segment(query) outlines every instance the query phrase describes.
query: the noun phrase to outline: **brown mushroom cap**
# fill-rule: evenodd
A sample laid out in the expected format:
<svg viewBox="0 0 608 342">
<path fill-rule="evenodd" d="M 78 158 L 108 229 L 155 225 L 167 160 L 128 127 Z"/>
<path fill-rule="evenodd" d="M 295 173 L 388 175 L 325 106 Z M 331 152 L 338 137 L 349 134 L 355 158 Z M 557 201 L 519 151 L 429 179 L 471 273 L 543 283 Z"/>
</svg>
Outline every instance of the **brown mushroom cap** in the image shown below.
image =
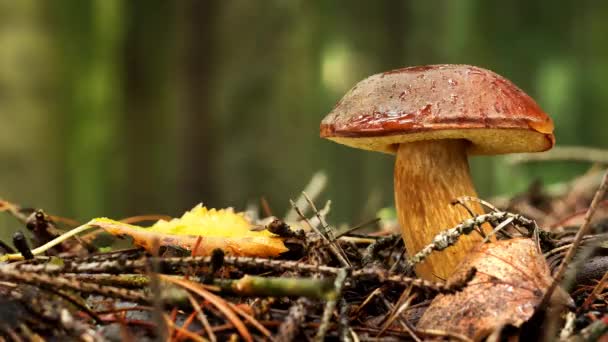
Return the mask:
<svg viewBox="0 0 608 342">
<path fill-rule="evenodd" d="M 432 65 L 405 68 L 374 75 L 362 81 L 349 91 L 321 123 L 321 136 L 352 147 L 395 154 L 397 144 L 413 141 L 443 139 L 464 139 L 471 142 L 468 152 L 472 154 L 499 154 L 517 152 L 533 152 L 549 150 L 554 144 L 553 122 L 532 99 L 510 81 L 489 70 L 469 65 Z"/>
</svg>

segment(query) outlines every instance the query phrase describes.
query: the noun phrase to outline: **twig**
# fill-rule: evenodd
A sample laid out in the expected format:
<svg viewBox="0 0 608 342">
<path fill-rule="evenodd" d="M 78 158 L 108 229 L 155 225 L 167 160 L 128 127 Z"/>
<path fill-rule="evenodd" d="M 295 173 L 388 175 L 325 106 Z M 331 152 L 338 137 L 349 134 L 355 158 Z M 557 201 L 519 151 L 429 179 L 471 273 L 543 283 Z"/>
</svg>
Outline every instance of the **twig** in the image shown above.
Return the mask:
<svg viewBox="0 0 608 342">
<path fill-rule="evenodd" d="M 333 298 L 327 300 L 322 317 L 320 326 L 319 327 L 316 335 L 313 341 L 320 342 L 324 341 L 326 333 L 329 328 L 331 317 L 332 316 L 338 300 L 341 298 L 343 288 L 349 272 L 345 269 L 341 269 L 338 274 L 334 282 L 334 289 Z"/>
<path fill-rule="evenodd" d="M 34 258 L 34 256 L 28 244 L 27 240 L 25 236 L 21 231 L 18 231 L 13 234 L 13 244 L 17 250 L 18 250 L 25 260 L 29 260 Z"/>
<path fill-rule="evenodd" d="M 561 331 L 559 336 L 560 340 L 565 340 L 569 338 L 572 334 L 574 330 L 575 326 L 576 314 L 572 312 L 569 311 L 566 315 L 566 321 L 562 330 Z"/>
<path fill-rule="evenodd" d="M 328 279 L 306 278 L 264 277 L 247 275 L 237 280 L 216 280 L 213 285 L 218 285 L 222 289 L 243 296 L 258 296 L 291 297 L 302 296 L 310 298 L 329 300 L 334 296 L 334 288 L 333 281 Z"/>
<path fill-rule="evenodd" d="M 350 267 L 351 265 L 346 254 L 339 244 L 335 244 L 336 238 L 333 229 L 329 226 L 324 218 L 325 214 L 322 215 L 318 210 L 315 205 L 311 198 L 305 193 L 303 193 L 305 198 L 319 222 L 323 232 L 332 245 L 333 244 L 341 256 L 340 261 L 344 260 L 347 264 L 342 264 L 343 267 Z M 326 207 L 329 208 L 330 202 L 328 200 Z"/>
<path fill-rule="evenodd" d="M 42 273 L 49 275 L 58 274 L 63 272 L 84 273 L 120 273 L 137 271 L 144 272 L 151 258 L 141 258 L 134 260 L 106 260 L 99 262 L 87 262 L 83 263 L 67 262 L 62 265 L 50 264 L 28 265 L 8 265 L 0 269 L 13 270 L 17 272 Z M 316 273 L 335 276 L 339 274 L 340 268 L 321 265 L 313 265 L 292 261 L 226 256 L 223 263 L 243 269 L 251 268 L 260 269 L 269 269 L 278 272 L 283 272 L 287 271 L 303 273 Z M 391 283 L 406 285 L 412 284 L 418 288 L 443 293 L 452 293 L 461 289 L 458 284 L 435 283 L 417 278 L 408 277 L 400 273 L 393 273 L 382 269 L 368 268 L 352 270 L 351 278 L 355 279 L 359 278 L 374 279 L 380 284 Z M 196 257 L 172 258 L 162 258 L 158 260 L 161 269 L 171 269 L 177 267 L 185 269 L 207 266 L 211 265 L 211 256 L 198 256 Z M 115 281 L 131 283 L 142 281 L 141 275 L 124 275 L 125 279 L 118 277 Z M 91 277 L 91 275 L 84 276 Z"/>
<path fill-rule="evenodd" d="M 604 317 L 595 321 L 580 331 L 578 335 L 572 337 L 568 340 L 574 342 L 599 341 L 602 336 L 608 332 L 608 315 L 604 315 Z"/>
<path fill-rule="evenodd" d="M 385 248 L 394 244 L 398 239 L 402 239 L 400 235 L 391 235 L 389 236 L 380 238 L 373 243 L 368 246 L 363 254 L 363 258 L 361 260 L 361 264 L 365 266 L 371 263 L 377 256 L 379 252 Z"/>
<path fill-rule="evenodd" d="M 395 261 L 391 266 L 389 270 L 389 272 L 395 272 L 398 268 L 400 264 L 401 261 L 404 257 L 407 252 L 404 248 L 399 254 L 399 255 Z"/>
<path fill-rule="evenodd" d="M 155 257 L 149 265 L 148 269 L 146 270 L 149 278 L 149 286 L 151 293 L 152 302 L 154 309 L 152 312 L 152 318 L 155 323 L 156 327 L 157 338 L 161 341 L 166 341 L 171 335 L 168 331 L 167 321 L 164 316 L 163 311 L 164 304 L 163 299 L 163 291 L 158 274 L 160 270 L 160 266 L 158 262 L 158 255 L 154 255 Z M 159 241 L 156 237 L 152 242 L 153 246 L 153 251 L 159 251 Z"/>
<path fill-rule="evenodd" d="M 308 300 L 304 298 L 299 298 L 289 309 L 289 311 L 285 319 L 279 327 L 277 335 L 274 341 L 281 342 L 287 342 L 294 341 L 296 336 L 298 336 L 302 324 L 305 320 L 307 312 L 307 308 L 310 304 Z"/>
<path fill-rule="evenodd" d="M 382 290 L 379 286 L 371 292 L 356 309 L 354 313 L 356 317 L 362 309 L 374 299 L 374 297 L 382 295 Z"/>
<path fill-rule="evenodd" d="M 468 202 L 476 202 L 489 209 L 495 212 L 499 212 L 500 210 L 492 204 L 491 203 L 479 198 L 471 196 L 461 196 L 455 200 L 461 203 Z"/>
<path fill-rule="evenodd" d="M 542 153 L 531 153 L 511 155 L 506 158 L 508 164 L 515 165 L 529 162 L 550 161 L 567 161 L 588 162 L 600 164 L 608 164 L 608 150 L 578 146 L 556 146 L 552 150 Z"/>
<path fill-rule="evenodd" d="M 236 305 L 230 302 L 226 302 L 231 309 L 241 316 L 261 333 L 270 341 L 274 341 L 271 334 L 258 320 L 241 309 Z"/>
<path fill-rule="evenodd" d="M 309 220 L 304 216 L 300 209 L 296 206 L 294 202 L 290 200 L 291 205 L 293 206 L 295 210 L 302 219 L 306 222 L 309 227 L 322 237 L 323 240 L 327 243 L 331 250 L 343 267 L 350 267 L 350 263 L 347 261 L 343 255 L 343 251 L 336 246 L 335 242 L 330 240 L 326 235 L 317 228 L 311 224 Z"/>
<path fill-rule="evenodd" d="M 525 227 L 531 234 L 537 227 L 535 222 L 520 215 L 507 212 L 494 212 L 486 214 L 480 215 L 464 221 L 460 224 L 454 227 L 444 231 L 436 235 L 431 243 L 417 253 L 408 260 L 410 267 L 422 261 L 434 251 L 441 251 L 455 244 L 461 235 L 465 235 L 471 233 L 475 227 L 487 222 L 495 225 L 504 220 L 511 218 L 515 222 Z"/>
<path fill-rule="evenodd" d="M 601 293 L 608 284 L 608 272 L 605 272 L 602 278 L 601 279 L 586 299 L 579 310 L 587 310 L 588 306 L 592 304 L 600 293 Z"/>
<path fill-rule="evenodd" d="M 7 211 L 16 218 L 16 219 L 25 224 L 27 221 L 28 215 L 22 214 L 20 206 L 17 205 L 8 201 L 0 199 L 0 211 Z"/>
<path fill-rule="evenodd" d="M 418 342 L 421 342 L 421 339 L 417 336 L 412 327 L 408 325 L 407 321 L 402 319 L 400 316 L 410 305 L 412 301 L 416 298 L 417 294 L 411 294 L 412 286 L 409 286 L 402 294 L 396 306 L 391 305 L 384 297 L 383 300 L 386 306 L 391 310 L 388 319 L 384 322 L 378 335 L 379 336 L 383 334 L 390 326 L 394 321 L 394 320 L 398 318 L 401 325 L 411 338 Z"/>
<path fill-rule="evenodd" d="M 24 271 L 33 272 L 43 272 L 47 274 L 56 274 L 64 272 L 81 273 L 114 273 L 145 272 L 145 269 L 151 261 L 149 257 L 144 257 L 133 260 L 107 260 L 87 262 L 66 262 L 63 264 L 55 264 L 51 263 L 32 265 L 33 264 L 10 265 L 4 266 Z M 278 271 L 278 272 L 293 271 L 307 273 L 318 273 L 336 275 L 339 269 L 335 267 L 320 265 L 313 265 L 295 261 L 278 260 L 249 257 L 242 257 L 226 256 L 224 259 L 224 265 L 229 265 L 245 269 L 250 268 L 260 268 Z M 158 261 L 162 269 L 180 268 L 186 271 L 190 268 L 196 268 L 210 266 L 213 259 L 209 256 L 197 256 L 195 257 L 183 257 L 161 258 Z"/>
<path fill-rule="evenodd" d="M 197 342 L 205 342 L 206 340 L 199 335 L 189 331 L 189 330 L 183 328 L 176 325 L 172 320 L 167 317 L 167 315 L 163 315 L 163 321 L 166 323 L 163 325 L 170 327 L 170 328 L 175 330 L 180 334 L 186 335 L 186 337 L 190 340 Z M 171 341 L 168 339 L 163 340 L 161 339 L 157 339 L 160 341 Z M 171 334 L 168 335 L 171 336 Z"/>
<path fill-rule="evenodd" d="M 339 337 L 340 341 L 347 342 L 352 342 L 353 340 L 351 335 L 351 331 L 349 321 L 349 306 L 347 302 L 342 298 L 339 302 L 340 306 L 339 313 L 339 321 L 338 319 L 339 327 Z"/>
<path fill-rule="evenodd" d="M 201 286 L 189 281 L 170 277 L 165 275 L 158 275 L 162 280 L 173 283 L 193 292 L 197 294 L 211 303 L 221 311 L 235 327 L 243 339 L 248 342 L 253 342 L 253 338 L 244 324 L 238 317 L 230 307 L 226 305 L 223 299 L 207 291 Z"/>
<path fill-rule="evenodd" d="M 88 223 L 81 226 L 75 228 L 63 234 L 43 245 L 39 247 L 32 250 L 31 251 L 33 255 L 37 255 L 41 254 L 45 252 L 51 248 L 76 235 L 90 229 L 91 229 L 97 226 Z M 19 253 L 20 254 L 9 254 L 0 256 L 0 261 L 12 261 L 23 260 L 23 256 Z"/>
<path fill-rule="evenodd" d="M 352 232 L 367 226 L 370 225 L 380 222 L 381 218 L 375 218 L 364 222 L 348 228 L 341 232 L 335 235 L 337 239 L 338 238 L 348 234 L 353 233 Z"/>
<path fill-rule="evenodd" d="M 193 296 L 192 294 L 188 293 L 188 298 L 195 312 L 198 319 L 201 323 L 211 342 L 216 342 L 217 340 L 216 336 L 213 331 L 206 316 L 201 307 Z"/>
<path fill-rule="evenodd" d="M 462 206 L 469 214 L 472 218 L 473 217 L 479 215 L 473 211 L 465 201 L 463 201 L 459 198 L 455 199 L 457 200 L 452 201 L 451 205 L 455 206 L 458 205 Z M 482 238 L 486 239 L 486 235 L 484 231 L 481 226 L 476 226 L 473 228 Z"/>
<path fill-rule="evenodd" d="M 584 214 L 588 211 L 588 208 L 584 208 L 582 209 L 577 211 L 563 218 L 562 218 L 556 222 L 552 223 L 550 227 L 554 229 L 558 227 L 563 227 L 565 223 Z M 603 207 L 607 207 L 608 205 L 608 200 L 602 200 L 598 205 L 598 206 Z"/>
<path fill-rule="evenodd" d="M 555 275 L 553 281 L 545 293 L 539 307 L 543 307 L 547 305 L 551 296 L 564 276 L 567 267 L 570 262 L 576 253 L 577 250 L 580 245 L 583 238 L 589 231 L 591 219 L 593 216 L 601 200 L 603 199 L 608 187 L 608 170 L 607 170 L 594 196 L 590 206 L 584 218 L 584 221 L 574 238 L 570 248 L 566 254 Z"/>
<path fill-rule="evenodd" d="M 45 274 L 33 273 L 11 270 L 4 267 L 0 267 L 0 279 L 6 281 L 29 284 L 34 286 L 59 290 L 74 290 L 80 292 L 102 295 L 102 296 L 118 298 L 130 301 L 143 302 L 145 303 L 150 302 L 148 296 L 142 294 L 142 292 L 100 285 L 94 283 L 82 282 L 76 279 L 72 279 L 63 277 L 53 277 Z"/>
<path fill-rule="evenodd" d="M 321 225 L 322 224 L 321 219 L 327 216 L 331 210 L 331 200 L 327 200 L 324 206 L 321 210 L 317 210 L 316 207 L 313 207 L 313 213 L 316 215 L 309 220 L 311 225 L 317 227 Z M 325 228 L 327 227 L 323 227 L 321 228 Z"/>
<path fill-rule="evenodd" d="M 322 171 L 317 171 L 312 177 L 308 184 L 305 188 L 303 192 L 309 194 L 310 197 L 314 199 L 322 192 L 326 185 L 327 181 L 327 175 Z M 295 204 L 284 217 L 284 221 L 288 222 L 297 221 L 298 214 L 295 209 L 295 207 L 299 208 L 303 208 L 302 212 L 306 213 L 308 209 L 306 206 L 306 200 L 302 194 L 295 202 Z"/>
<path fill-rule="evenodd" d="M 321 231 L 328 239 L 330 241 L 335 241 L 335 235 L 328 225 L 324 218 L 319 212 L 311 198 L 305 193 L 307 192 L 303 192 L 302 194 L 306 200 L 310 208 L 312 209 L 313 213 L 319 222 L 320 223 Z M 329 200 L 328 203 L 330 203 Z"/>
<path fill-rule="evenodd" d="M 503 229 L 508 225 L 512 223 L 514 219 L 515 218 L 511 217 L 503 221 L 498 225 L 483 239 L 482 244 L 488 242 L 491 237 Z"/>
</svg>

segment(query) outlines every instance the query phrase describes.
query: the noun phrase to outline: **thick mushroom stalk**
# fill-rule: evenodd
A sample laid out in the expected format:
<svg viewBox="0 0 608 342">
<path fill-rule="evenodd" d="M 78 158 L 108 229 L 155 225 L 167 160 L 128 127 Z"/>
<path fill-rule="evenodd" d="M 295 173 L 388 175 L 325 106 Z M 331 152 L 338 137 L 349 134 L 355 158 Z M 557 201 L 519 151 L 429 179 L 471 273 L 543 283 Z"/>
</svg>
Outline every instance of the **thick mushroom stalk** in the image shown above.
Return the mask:
<svg viewBox="0 0 608 342">
<path fill-rule="evenodd" d="M 470 177 L 467 155 L 467 140 L 427 140 L 400 144 L 397 153 L 394 176 L 395 199 L 399 221 L 408 255 L 412 256 L 432 241 L 437 234 L 456 225 L 472 216 L 461 206 L 454 206 L 450 203 L 459 196 L 477 196 Z M 471 249 L 482 241 L 480 234 L 473 233 L 461 237 L 455 245 L 440 252 L 431 254 L 428 258 L 416 267 L 416 274 L 424 279 L 436 281 L 447 279 Z M 470 203 L 471 209 L 478 214 L 484 213 L 478 203 Z"/>
</svg>

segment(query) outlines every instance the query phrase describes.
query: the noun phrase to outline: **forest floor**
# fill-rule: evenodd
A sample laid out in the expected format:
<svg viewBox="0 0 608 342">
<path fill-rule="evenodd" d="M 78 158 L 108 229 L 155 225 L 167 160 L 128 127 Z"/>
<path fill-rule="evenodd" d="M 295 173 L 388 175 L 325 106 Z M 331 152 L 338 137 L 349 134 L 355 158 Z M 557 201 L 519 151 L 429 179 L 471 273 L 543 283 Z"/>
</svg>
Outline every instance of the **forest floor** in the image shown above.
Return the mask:
<svg viewBox="0 0 608 342">
<path fill-rule="evenodd" d="M 230 251 L 246 247 L 236 240 L 217 241 L 207 236 L 195 238 L 194 246 L 164 237 L 157 239 L 122 230 L 117 235 L 131 235 L 141 247 L 122 249 L 97 248 L 93 242 L 109 236 L 99 229 L 70 239 L 60 231 L 80 226 L 77 222 L 1 200 L 0 209 L 20 221 L 32 237 L 16 232 L 12 246 L 2 241 L 3 256 L 0 273 L 0 334 L 4 340 L 76 339 L 89 341 L 122 340 L 262 341 L 321 340 L 365 341 L 370 340 L 501 340 L 514 338 L 524 340 L 556 339 L 574 341 L 608 340 L 608 210 L 606 170 L 596 166 L 578 178 L 547 189 L 535 182 L 526 192 L 510 198 L 496 198 L 488 202 L 468 197 L 458 199 L 454 204 L 465 206 L 472 202 L 479 202 L 488 210 L 441 234 L 446 245 L 437 242 L 427 247 L 425 254 L 408 259 L 396 221 L 375 219 L 339 232 L 325 221 L 330 205 L 318 210 L 309 194 L 320 189 L 309 189 L 295 202 L 291 220 L 250 214 L 251 231 L 269 230 L 269 239 L 280 238 L 287 251 L 275 256 L 268 246 L 239 255 Z M 488 223 L 494 228 L 497 241 L 480 245 L 450 278 L 440 283 L 416 278 L 414 261 L 432 253 L 444 253 L 463 234 L 479 234 L 475 228 Z M 153 221 L 163 217 L 149 216 L 123 220 L 124 227 L 142 233 L 126 223 Z M 109 229 L 119 221 L 96 221 L 86 227 Z M 59 242 L 48 249 L 50 240 Z M 228 248 L 211 248 L 217 243 Z"/>
</svg>

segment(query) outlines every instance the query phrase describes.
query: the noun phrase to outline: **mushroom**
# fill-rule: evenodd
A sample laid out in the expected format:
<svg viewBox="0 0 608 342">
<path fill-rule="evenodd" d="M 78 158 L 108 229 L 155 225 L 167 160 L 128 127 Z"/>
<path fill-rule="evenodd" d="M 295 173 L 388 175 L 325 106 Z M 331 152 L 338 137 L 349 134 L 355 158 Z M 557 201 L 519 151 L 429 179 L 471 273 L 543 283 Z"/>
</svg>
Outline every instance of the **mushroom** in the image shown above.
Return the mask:
<svg viewBox="0 0 608 342">
<path fill-rule="evenodd" d="M 332 111 L 322 120 L 320 128 L 321 136 L 341 144 L 361 149 L 396 154 L 394 173 L 394 189 L 397 214 L 408 255 L 413 255 L 432 241 L 437 234 L 469 218 L 471 214 L 461 207 L 451 205 L 452 201 L 461 196 L 477 196 L 470 175 L 467 156 L 546 151 L 554 145 L 553 122 L 531 98 L 511 82 L 491 71 L 474 66 L 445 64 L 403 68 L 374 75 L 358 83 L 340 100 Z M 450 276 L 467 252 L 482 240 L 479 233 L 461 237 L 455 245 L 441 252 L 432 255 L 416 267 L 416 274 L 426 280 L 445 280 Z M 473 202 L 470 207 L 477 214 L 483 213 L 482 208 Z M 483 227 L 488 233 L 489 227 Z"/>
</svg>

